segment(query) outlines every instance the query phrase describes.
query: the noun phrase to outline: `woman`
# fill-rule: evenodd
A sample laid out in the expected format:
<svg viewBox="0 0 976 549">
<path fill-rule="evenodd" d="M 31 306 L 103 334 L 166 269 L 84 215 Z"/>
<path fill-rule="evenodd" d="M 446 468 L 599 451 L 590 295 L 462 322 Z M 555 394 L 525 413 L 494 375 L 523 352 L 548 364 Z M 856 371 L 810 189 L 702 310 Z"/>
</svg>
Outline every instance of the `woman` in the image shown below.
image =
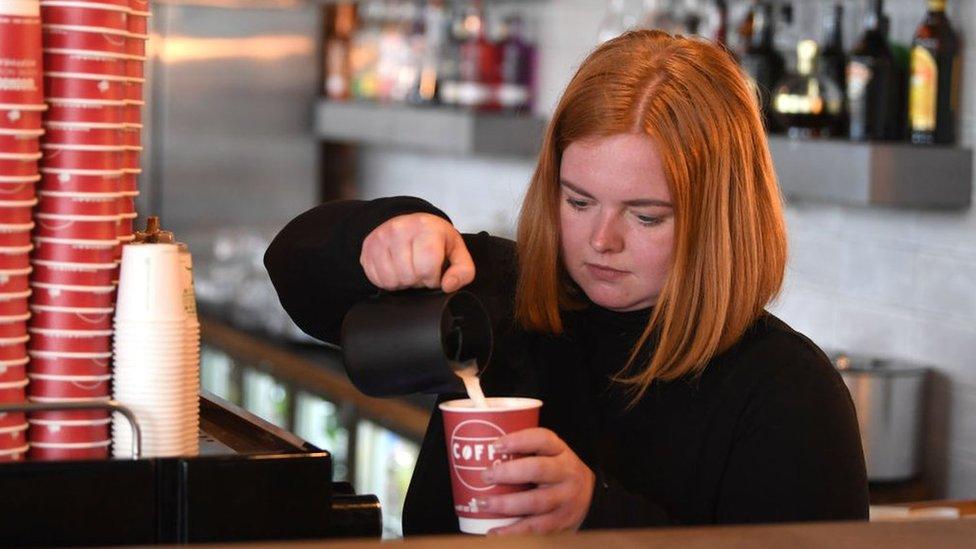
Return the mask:
<svg viewBox="0 0 976 549">
<path fill-rule="evenodd" d="M 726 52 L 704 42 L 653 31 L 632 32 L 602 45 L 581 66 L 555 110 L 521 214 L 517 244 L 485 234 L 459 235 L 442 212 L 423 200 L 405 197 L 325 204 L 294 219 L 267 251 L 266 264 L 284 307 L 307 333 L 335 343 L 342 317 L 352 304 L 378 291 L 422 287 L 472 291 L 486 303 L 495 323 L 496 351 L 481 380 L 487 395 L 538 397 L 544 401 L 539 428 L 511 434 L 497 441 L 504 451 L 528 455 L 489 471 L 491 483 L 535 483 L 535 489 L 478 502 L 495 512 L 524 518 L 494 534 L 663 525 L 862 519 L 867 518 L 867 482 L 855 415 L 846 387 L 820 348 L 763 309 L 781 286 L 786 260 L 786 239 L 780 200 L 758 107 L 740 70 Z M 405 534 L 457 533 L 440 412 L 434 410 L 405 502 L 403 525 Z"/>
</svg>

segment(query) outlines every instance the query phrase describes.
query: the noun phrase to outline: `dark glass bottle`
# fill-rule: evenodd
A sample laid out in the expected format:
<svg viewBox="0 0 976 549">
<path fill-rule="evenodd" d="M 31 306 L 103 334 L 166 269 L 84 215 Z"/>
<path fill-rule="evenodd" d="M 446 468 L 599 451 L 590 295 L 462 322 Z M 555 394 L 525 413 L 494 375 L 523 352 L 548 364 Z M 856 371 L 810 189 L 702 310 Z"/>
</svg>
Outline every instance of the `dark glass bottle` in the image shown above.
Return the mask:
<svg viewBox="0 0 976 549">
<path fill-rule="evenodd" d="M 890 140 L 901 138 L 901 99 L 904 94 L 901 89 L 903 81 L 891 48 L 888 43 L 888 20 L 884 13 L 882 0 L 873 0 L 873 9 L 866 15 L 863 33 L 851 51 L 847 67 L 847 102 L 849 117 L 849 135 L 852 140 Z"/>
<path fill-rule="evenodd" d="M 797 72 L 785 78 L 775 91 L 773 98 L 773 113 L 787 130 L 790 137 L 799 138 L 824 137 L 829 136 L 842 109 L 842 94 L 835 82 L 818 68 L 818 46 L 814 40 L 800 40 L 797 45 Z"/>
<path fill-rule="evenodd" d="M 774 33 L 773 6 L 767 1 L 753 1 L 748 17 L 751 22 L 751 31 L 748 36 L 749 40 L 741 57 L 740 63 L 758 92 L 764 120 L 768 131 L 777 132 L 782 129 L 777 121 L 770 116 L 772 91 L 783 76 L 785 64 L 783 57 L 774 47 Z"/>
<path fill-rule="evenodd" d="M 842 93 L 846 94 L 847 85 L 846 80 L 847 56 L 844 49 L 843 40 L 843 30 L 844 8 L 842 1 L 835 1 L 831 13 L 826 17 L 824 27 L 823 49 L 821 53 L 819 66 L 822 74 L 833 81 Z M 849 122 L 846 104 L 846 99 L 831 131 L 832 136 L 847 136 Z"/>
<path fill-rule="evenodd" d="M 945 14 L 945 0 L 928 0 L 928 14 L 916 31 L 912 45 L 909 108 L 908 123 L 912 142 L 916 144 L 952 144 L 956 141 L 955 126 L 958 103 L 960 61 L 958 39 Z"/>
</svg>

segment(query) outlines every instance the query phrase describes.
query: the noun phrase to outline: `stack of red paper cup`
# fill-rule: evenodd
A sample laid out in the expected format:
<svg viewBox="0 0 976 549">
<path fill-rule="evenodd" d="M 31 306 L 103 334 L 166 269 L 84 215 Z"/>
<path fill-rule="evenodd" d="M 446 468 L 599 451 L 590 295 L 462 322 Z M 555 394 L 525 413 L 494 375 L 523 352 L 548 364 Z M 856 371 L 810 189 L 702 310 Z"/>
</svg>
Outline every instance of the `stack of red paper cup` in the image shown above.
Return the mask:
<svg viewBox="0 0 976 549">
<path fill-rule="evenodd" d="M 126 231 L 120 217 L 130 198 L 122 193 L 125 170 L 131 162 L 127 131 L 129 84 L 135 82 L 141 87 L 141 77 L 128 77 L 130 60 L 142 63 L 143 57 L 130 54 L 129 8 L 127 0 L 80 2 L 69 0 L 41 0 L 46 101 L 50 107 L 44 121 L 46 133 L 42 142 L 41 175 L 33 236 L 31 313 L 28 350 L 30 356 L 28 398 L 38 402 L 68 402 L 82 400 L 109 400 L 111 393 L 112 322 L 121 238 L 131 240 L 131 227 Z M 107 411 L 72 411 L 32 413 L 30 420 L 31 459 L 86 459 L 108 457 L 111 436 Z"/>
<path fill-rule="evenodd" d="M 136 217 L 135 198 L 138 194 L 138 178 L 141 173 L 141 155 L 142 151 L 141 138 L 143 126 L 142 119 L 144 103 L 144 72 L 148 34 L 148 19 L 150 15 L 149 0 L 129 0 L 129 12 L 127 20 L 128 36 L 126 46 L 126 79 L 123 142 L 125 150 L 123 161 L 123 173 L 119 209 L 120 219 L 118 235 L 121 243 L 130 242 L 134 239 L 133 223 Z"/>
<path fill-rule="evenodd" d="M 37 0 L 0 0 L 0 403 L 6 404 L 24 402 L 28 378 L 26 372 L 29 311 L 27 305 L 30 288 L 28 284 L 32 221 L 31 212 L 36 200 L 35 186 L 39 178 L 37 161 L 40 156 L 39 139 L 43 132 L 41 118 L 45 108 L 43 91 L 40 10 Z M 0 461 L 22 460 L 28 449 L 26 433 L 27 423 L 23 413 L 0 413 Z"/>
</svg>

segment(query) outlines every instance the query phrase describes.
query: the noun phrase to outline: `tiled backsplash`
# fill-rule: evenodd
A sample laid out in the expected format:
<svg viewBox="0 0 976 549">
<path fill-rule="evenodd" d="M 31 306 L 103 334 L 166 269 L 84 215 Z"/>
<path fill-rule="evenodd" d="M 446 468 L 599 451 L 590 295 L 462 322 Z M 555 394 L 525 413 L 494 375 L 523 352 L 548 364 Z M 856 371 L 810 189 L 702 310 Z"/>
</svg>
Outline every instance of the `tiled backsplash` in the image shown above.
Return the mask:
<svg viewBox="0 0 976 549">
<path fill-rule="evenodd" d="M 771 309 L 825 348 L 908 359 L 934 365 L 938 374 L 931 385 L 932 407 L 925 435 L 927 469 L 941 497 L 976 497 L 976 210 L 956 214 L 842 207 L 832 205 L 801 203 L 787 206 L 792 256 L 784 292 Z M 373 150 L 361 156 L 360 189 L 365 197 L 406 194 L 424 197 L 448 212 L 462 231 L 484 230 L 511 237 L 522 194 L 535 166 L 532 161 L 441 157 L 436 159 L 411 153 Z M 600 0 L 549 0 L 540 32 L 542 59 L 540 112 L 549 112 L 582 56 L 593 46 L 605 3 Z M 949 16 L 966 40 L 961 141 L 971 148 L 976 142 L 976 0 L 950 0 Z M 924 0 L 896 0 L 888 3 L 895 40 L 906 42 L 924 13 Z M 857 33 L 848 31 L 848 41 Z"/>
</svg>

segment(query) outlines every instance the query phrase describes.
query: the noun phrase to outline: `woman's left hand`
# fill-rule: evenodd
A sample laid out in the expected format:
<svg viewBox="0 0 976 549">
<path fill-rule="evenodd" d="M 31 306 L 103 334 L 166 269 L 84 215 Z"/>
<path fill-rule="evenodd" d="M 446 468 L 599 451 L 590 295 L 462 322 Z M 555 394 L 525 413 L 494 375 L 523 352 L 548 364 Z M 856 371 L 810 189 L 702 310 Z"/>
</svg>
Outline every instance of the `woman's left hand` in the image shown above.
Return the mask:
<svg viewBox="0 0 976 549">
<path fill-rule="evenodd" d="M 589 508 L 595 483 L 595 475 L 579 458 L 566 443 L 550 430 L 542 428 L 531 428 L 506 435 L 495 442 L 496 449 L 507 454 L 521 454 L 526 456 L 500 463 L 483 473 L 485 481 L 497 484 L 536 484 L 535 488 L 517 493 L 487 497 L 484 502 L 490 512 L 504 515 L 523 516 L 522 520 L 512 525 L 491 530 L 488 535 L 504 535 L 534 533 L 551 533 L 577 530 L 585 518 Z"/>
</svg>

